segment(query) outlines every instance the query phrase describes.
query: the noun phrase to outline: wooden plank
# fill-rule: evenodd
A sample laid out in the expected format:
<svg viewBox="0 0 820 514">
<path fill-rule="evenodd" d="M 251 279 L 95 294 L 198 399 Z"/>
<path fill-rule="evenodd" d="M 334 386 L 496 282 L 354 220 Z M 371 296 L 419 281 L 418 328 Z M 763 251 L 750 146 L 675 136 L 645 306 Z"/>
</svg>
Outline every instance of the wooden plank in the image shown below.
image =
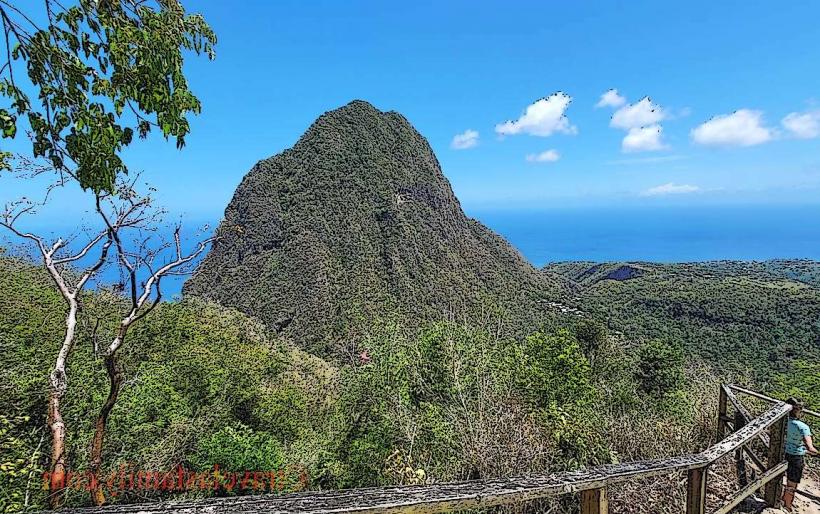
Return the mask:
<svg viewBox="0 0 820 514">
<path fill-rule="evenodd" d="M 768 468 L 773 469 L 783 461 L 785 457 L 785 434 L 788 418 L 784 417 L 771 426 L 769 434 L 770 436 L 770 442 L 768 458 Z M 767 504 L 772 507 L 776 506 L 782 494 L 782 480 L 772 480 L 766 485 L 764 498 Z"/>
<path fill-rule="evenodd" d="M 706 499 L 708 472 L 708 466 L 689 470 L 687 474 L 687 483 L 686 514 L 705 514 L 706 510 Z"/>
<path fill-rule="evenodd" d="M 660 460 L 608 465 L 588 469 L 561 473 L 513 478 L 480 480 L 424 486 L 410 486 L 371 488 L 340 491 L 311 492 L 282 495 L 268 495 L 120 506 L 112 512 L 105 507 L 75 510 L 77 514 L 151 513 L 200 514 L 218 512 L 248 513 L 255 512 L 327 514 L 340 512 L 365 513 L 425 513 L 446 512 L 511 504 L 540 498 L 603 488 L 609 483 L 619 483 L 635 478 L 647 478 L 702 465 L 697 454 Z"/>
<path fill-rule="evenodd" d="M 736 450 L 735 454 L 736 468 L 736 473 L 738 478 L 738 482 L 741 487 L 748 485 L 748 478 L 746 470 L 746 463 L 743 450 L 748 449 L 748 445 L 744 445 Z M 735 427 L 741 428 L 747 424 L 745 418 L 740 411 L 736 411 L 734 423 Z"/>
<path fill-rule="evenodd" d="M 766 470 L 766 466 L 762 462 L 759 457 L 757 457 L 749 447 L 747 444 L 742 447 L 746 454 L 752 461 L 757 468 L 758 471 L 762 473 Z M 731 422 L 727 422 L 727 426 L 731 431 L 735 431 L 734 426 Z"/>
<path fill-rule="evenodd" d="M 782 419 L 791 409 L 788 405 L 781 403 L 774 406 L 747 425 L 701 453 L 649 461 L 605 465 L 583 470 L 518 477 L 437 484 L 425 486 L 404 486 L 298 493 L 282 495 L 267 495 L 127 505 L 62 511 L 89 514 L 143 513 L 148 514 L 201 514 L 219 512 L 250 513 L 254 512 L 328 514 L 346 512 L 363 513 L 435 513 L 512 504 L 535 499 L 602 488 L 631 480 L 702 468 L 743 446 L 750 440 Z"/>
<path fill-rule="evenodd" d="M 724 387 L 724 393 L 726 394 L 727 398 L 732 404 L 738 414 L 739 413 L 744 419 L 745 423 L 749 423 L 754 418 L 748 410 L 731 390 L 729 387 Z M 760 433 L 758 437 L 768 449 L 769 441 L 769 437 L 764 433 Z"/>
<path fill-rule="evenodd" d="M 586 490 L 581 492 L 581 514 L 608 514 L 608 497 L 606 488 L 600 488 L 602 489 Z"/>
<path fill-rule="evenodd" d="M 782 401 L 758 392 L 747 389 L 736 385 L 730 384 L 729 389 L 760 399 L 772 403 L 776 403 Z M 803 408 L 803 413 L 816 417 L 820 418 L 820 412 L 818 412 Z"/>
<path fill-rule="evenodd" d="M 727 514 L 730 512 L 745 499 L 750 496 L 761 487 L 767 484 L 771 481 L 779 478 L 781 474 L 785 472 L 787 466 L 787 462 L 783 462 L 774 468 L 767 471 L 745 487 L 736 493 L 729 502 L 714 512 L 713 514 Z"/>
<path fill-rule="evenodd" d="M 719 389 L 718 416 L 716 441 L 721 441 L 724 436 L 726 428 L 727 412 L 727 393 L 728 389 L 724 384 Z"/>
</svg>

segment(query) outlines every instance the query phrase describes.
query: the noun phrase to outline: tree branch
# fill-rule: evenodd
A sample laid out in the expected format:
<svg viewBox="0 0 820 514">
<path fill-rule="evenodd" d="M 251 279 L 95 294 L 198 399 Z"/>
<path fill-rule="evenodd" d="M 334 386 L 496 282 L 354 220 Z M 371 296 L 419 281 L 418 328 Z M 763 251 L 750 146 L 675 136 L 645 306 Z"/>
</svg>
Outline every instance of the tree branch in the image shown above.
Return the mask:
<svg viewBox="0 0 820 514">
<path fill-rule="evenodd" d="M 76 261 L 82 258 L 95 246 L 109 233 L 108 229 L 102 231 L 94 238 L 79 252 L 71 256 L 55 260 L 54 263 L 56 265 L 61 265 L 70 262 Z"/>
<path fill-rule="evenodd" d="M 174 232 L 174 241 L 176 257 L 173 261 L 167 263 L 151 274 L 144 284 L 142 292 L 128 313 L 121 321 L 118 336 L 113 339 L 108 351 L 110 355 L 116 352 L 124 341 L 126 333 L 133 323 L 143 318 L 155 308 L 161 300 L 162 296 L 160 284 L 162 278 L 194 260 L 203 253 L 209 244 L 218 239 L 216 236 L 208 238 L 198 243 L 197 249 L 184 256 L 181 249 L 180 229 L 178 225 Z M 156 289 L 156 295 L 153 301 L 146 308 L 146 304 L 154 289 Z"/>
</svg>

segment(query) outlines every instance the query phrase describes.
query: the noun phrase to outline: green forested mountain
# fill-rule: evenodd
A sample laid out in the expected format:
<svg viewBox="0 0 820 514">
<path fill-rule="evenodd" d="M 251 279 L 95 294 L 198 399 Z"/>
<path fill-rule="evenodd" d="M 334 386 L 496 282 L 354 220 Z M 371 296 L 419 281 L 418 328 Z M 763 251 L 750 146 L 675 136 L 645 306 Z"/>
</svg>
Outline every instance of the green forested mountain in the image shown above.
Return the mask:
<svg viewBox="0 0 820 514">
<path fill-rule="evenodd" d="M 227 209 L 218 233 L 221 237 L 185 288 L 186 294 L 209 298 L 258 318 L 303 345 L 324 353 L 340 339 L 354 336 L 374 317 L 392 316 L 406 323 L 438 319 L 481 319 L 501 311 L 508 318 L 506 327 L 534 326 L 541 297 L 554 299 L 564 295 L 563 283 L 555 277 L 537 271 L 506 241 L 464 214 L 427 141 L 397 112 L 383 112 L 360 100 L 322 115 L 291 149 L 258 163 L 242 181 Z"/>
<path fill-rule="evenodd" d="M 560 274 L 572 282 L 573 298 L 569 303 L 588 315 L 604 321 L 613 329 L 636 341 L 658 338 L 682 343 L 691 354 L 705 358 L 726 370 L 763 380 L 787 370 L 799 361 L 816 361 L 820 353 L 820 285 L 817 280 L 820 270 L 819 262 L 801 260 L 759 262 L 735 262 L 729 261 L 684 264 L 612 263 L 601 264 L 577 262 L 559 263 L 546 266 L 545 271 Z"/>
</svg>

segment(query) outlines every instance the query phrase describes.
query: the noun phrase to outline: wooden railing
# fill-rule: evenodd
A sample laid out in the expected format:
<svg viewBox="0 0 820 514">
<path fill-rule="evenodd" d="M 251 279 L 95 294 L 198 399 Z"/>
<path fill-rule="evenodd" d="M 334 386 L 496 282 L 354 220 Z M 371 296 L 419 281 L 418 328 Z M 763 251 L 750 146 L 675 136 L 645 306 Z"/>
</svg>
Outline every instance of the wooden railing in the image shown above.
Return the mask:
<svg viewBox="0 0 820 514">
<path fill-rule="evenodd" d="M 723 385 L 720 392 L 718 422 L 718 439 L 722 438 L 727 428 L 733 431 L 743 426 L 751 421 L 752 417 L 748 410 L 740 401 L 735 393 L 747 395 L 772 404 L 780 403 L 780 400 L 771 397 L 736 385 Z M 746 473 L 745 461 L 739 449 L 736 456 L 737 474 L 741 485 L 745 485 L 749 482 Z M 761 459 L 750 449 L 750 445 L 745 445 L 742 450 L 750 459 L 759 473 L 766 474 L 767 470 Z M 763 447 L 770 455 L 774 451 L 771 445 L 771 438 L 762 432 L 759 437 Z M 797 494 L 804 496 L 820 504 L 820 498 L 798 489 Z M 767 503 L 779 496 L 781 491 L 767 491 L 766 499 Z M 804 414 L 820 419 L 820 413 L 807 409 L 803 409 Z M 735 411 L 734 418 L 727 416 L 726 412 L 728 404 L 732 405 Z M 775 441 L 775 446 L 782 446 L 785 440 Z M 748 485 L 750 487 L 760 481 L 760 478 Z M 753 492 L 757 488 L 751 488 Z M 719 512 L 729 512 L 721 510 Z"/>
<path fill-rule="evenodd" d="M 582 514 L 603 514 L 608 512 L 607 488 L 624 482 L 680 472 L 687 472 L 686 514 L 705 514 L 708 477 L 710 468 L 717 460 L 735 451 L 739 472 L 743 466 L 740 490 L 713 514 L 726 514 L 760 488 L 765 488 L 765 501 L 774 507 L 781 494 L 782 476 L 786 468 L 784 460 L 784 443 L 787 415 L 791 409 L 788 404 L 736 386 L 720 386 L 717 443 L 701 453 L 654 460 L 600 466 L 576 471 L 509 478 L 478 480 L 421 486 L 403 486 L 211 499 L 82 509 L 82 513 L 191 513 L 233 512 L 238 513 L 263 512 L 320 514 L 349 512 L 356 513 L 437 513 L 514 504 L 537 499 L 575 493 L 580 495 Z M 737 393 L 746 394 L 771 402 L 772 406 L 754 419 L 737 397 Z M 745 479 L 744 454 L 749 455 L 760 474 L 752 481 Z M 758 439 L 767 453 L 765 457 L 756 456 L 750 447 Z M 734 417 L 727 415 L 730 404 L 734 411 Z"/>
</svg>

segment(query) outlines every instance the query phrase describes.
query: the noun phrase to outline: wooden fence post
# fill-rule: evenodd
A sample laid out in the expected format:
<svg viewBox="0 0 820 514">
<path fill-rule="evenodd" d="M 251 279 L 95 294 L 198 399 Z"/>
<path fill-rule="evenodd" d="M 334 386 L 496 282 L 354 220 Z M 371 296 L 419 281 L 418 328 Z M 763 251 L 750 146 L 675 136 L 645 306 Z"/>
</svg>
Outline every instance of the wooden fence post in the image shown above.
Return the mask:
<svg viewBox="0 0 820 514">
<path fill-rule="evenodd" d="M 708 465 L 699 468 L 695 468 L 688 471 L 687 482 L 686 514 L 706 514 L 706 498 L 708 469 Z"/>
<path fill-rule="evenodd" d="M 608 514 L 608 498 L 606 488 L 600 488 L 598 489 L 585 490 L 581 492 L 581 514 Z"/>
<path fill-rule="evenodd" d="M 769 448 L 767 468 L 772 469 L 781 463 L 785 457 L 785 433 L 788 420 L 787 414 L 770 427 L 769 432 Z M 782 495 L 782 479 L 778 477 L 767 484 L 765 488 L 765 500 L 768 505 L 772 507 L 776 506 Z"/>
<path fill-rule="evenodd" d="M 720 442 L 724 437 L 726 427 L 727 405 L 727 396 L 725 390 L 725 386 L 721 384 L 719 392 L 718 417 L 717 426 L 717 434 L 716 441 Z"/>
<path fill-rule="evenodd" d="M 748 483 L 748 478 L 743 445 L 735 451 L 736 469 L 740 487 L 745 487 Z M 744 417 L 740 412 L 736 412 L 734 420 L 734 430 L 737 431 L 747 424 Z"/>
</svg>

